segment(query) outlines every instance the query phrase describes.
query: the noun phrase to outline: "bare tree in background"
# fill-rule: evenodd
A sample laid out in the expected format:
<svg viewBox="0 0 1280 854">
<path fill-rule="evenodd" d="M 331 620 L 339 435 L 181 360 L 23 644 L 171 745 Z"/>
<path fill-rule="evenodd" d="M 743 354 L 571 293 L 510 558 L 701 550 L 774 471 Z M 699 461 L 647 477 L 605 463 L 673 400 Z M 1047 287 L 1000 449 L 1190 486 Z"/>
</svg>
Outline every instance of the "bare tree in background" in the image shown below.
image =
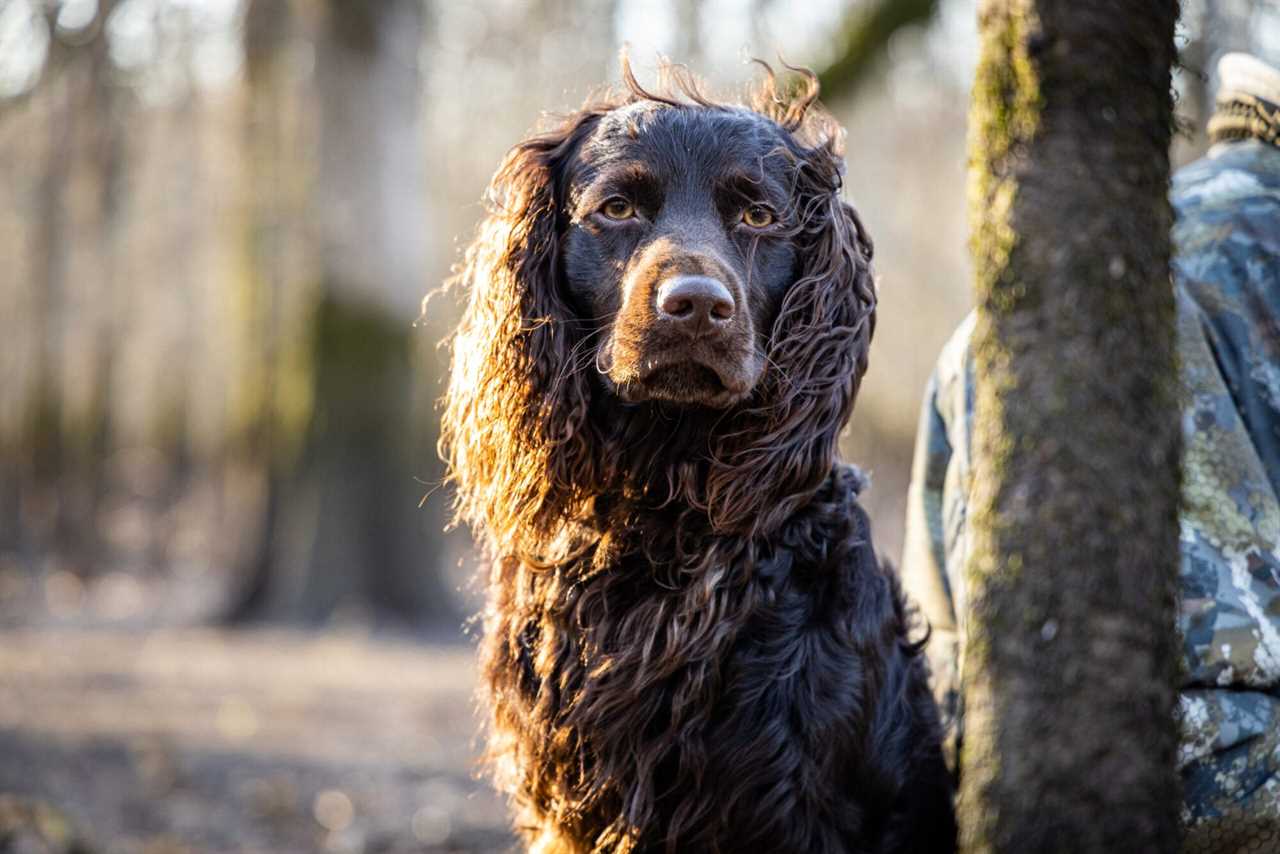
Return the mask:
<svg viewBox="0 0 1280 854">
<path fill-rule="evenodd" d="M 56 7 L 48 7 L 46 17 L 52 34 L 41 83 L 53 89 L 47 127 L 48 139 L 41 183 L 33 282 L 37 283 L 34 315 L 40 341 L 35 370 L 35 399 L 30 409 L 29 437 L 35 479 L 53 480 L 62 469 L 62 403 L 61 360 L 64 337 L 59 326 L 65 313 L 63 305 L 66 285 L 67 240 L 65 224 L 65 195 L 75 129 L 72 125 L 77 116 L 72 76 L 66 73 L 74 55 L 73 49 L 57 36 Z"/>
<path fill-rule="evenodd" d="M 21 377 L 8 378 L 20 388 L 8 398 L 22 412 L 20 428 L 7 439 L 0 458 L 0 545 L 27 551 L 42 550 L 50 537 L 78 572 L 90 573 L 99 544 L 93 523 L 103 498 L 104 464 L 110 429 L 109 400 L 117 331 L 109 298 L 96 301 L 91 317 L 79 319 L 91 365 L 89 377 L 73 395 L 67 381 L 76 285 L 69 272 L 75 251 L 92 256 L 102 292 L 110 296 L 114 284 L 125 156 L 123 127 L 130 97 L 114 76 L 104 24 L 116 6 L 115 0 L 100 0 L 91 19 L 76 31 L 66 31 L 57 24 L 61 5 L 53 2 L 42 9 L 51 40 L 40 77 L 29 97 L 42 99 L 44 142 L 35 202 L 30 278 L 16 285 L 29 290 L 28 316 L 10 319 L 33 326 L 36 340 L 30 383 L 24 390 Z M 76 191 L 87 188 L 89 231 L 77 232 L 73 217 Z M 44 519 L 32 529 L 22 519 Z"/>
<path fill-rule="evenodd" d="M 250 582 L 234 616 L 324 620 L 348 606 L 412 618 L 448 609 L 433 563 L 440 558 L 427 549 L 418 501 L 425 489 L 415 478 L 428 450 L 413 445 L 410 359 L 410 323 L 423 285 L 425 224 L 419 119 L 419 58 L 424 10 L 419 0 L 328 0 L 312 25 L 316 31 L 314 91 L 319 114 L 315 174 L 306 204 L 317 261 L 307 317 L 302 389 L 284 387 L 280 370 L 266 384 L 261 427 L 269 468 L 266 520 L 259 548 L 250 560 Z M 247 34 L 250 63 L 268 69 L 289 25 L 288 12 L 272 0 L 257 0 L 249 8 Z M 284 431 L 281 405 L 287 395 L 300 392 L 307 398 L 306 417 Z M 299 152 L 276 151 L 265 158 L 283 170 Z M 280 287 L 279 275 L 266 275 L 258 287 Z"/>
<path fill-rule="evenodd" d="M 92 38 L 88 44 L 88 78 L 84 109 L 90 126 L 88 155 L 97 177 L 94 196 L 95 220 L 93 253 L 98 262 L 99 286 L 109 296 L 116 293 L 124 194 L 126 150 L 125 133 L 125 103 L 132 97 L 115 79 L 104 26 L 117 5 L 117 0 L 99 0 L 90 29 Z M 111 404 L 118 348 L 123 330 L 114 298 L 98 302 L 90 346 L 92 365 L 88 386 L 91 393 L 84 412 L 77 466 L 86 476 L 83 505 L 77 514 L 78 525 L 63 525 L 62 538 L 72 540 L 82 553 L 82 564 L 87 570 L 102 547 L 94 521 L 98 518 L 108 490 L 107 460 L 111 439 Z"/>
<path fill-rule="evenodd" d="M 1174 354 L 1174 301 L 1169 279 L 1168 151 L 1172 120 L 1170 85 L 1176 1 L 985 0 L 980 7 L 981 54 L 971 112 L 971 195 L 978 323 L 974 341 L 976 369 L 975 464 L 964 695 L 966 723 L 962 753 L 962 836 L 966 852 L 1172 852 L 1178 847 L 1180 797 L 1177 773 L 1175 593 L 1177 567 L 1180 427 Z"/>
</svg>

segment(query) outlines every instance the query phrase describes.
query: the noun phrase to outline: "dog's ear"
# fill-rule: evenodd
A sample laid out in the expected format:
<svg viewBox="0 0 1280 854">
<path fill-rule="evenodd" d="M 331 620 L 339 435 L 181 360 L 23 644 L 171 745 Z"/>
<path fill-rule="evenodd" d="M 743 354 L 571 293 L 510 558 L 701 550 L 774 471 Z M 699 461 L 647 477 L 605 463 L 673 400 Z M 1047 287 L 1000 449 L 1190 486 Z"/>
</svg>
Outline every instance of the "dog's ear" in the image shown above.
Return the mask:
<svg viewBox="0 0 1280 854">
<path fill-rule="evenodd" d="M 758 404 L 743 413 L 754 423 L 736 426 L 716 440 L 708 486 L 708 508 L 718 527 L 759 535 L 775 530 L 813 495 L 826 478 L 836 458 L 839 435 L 850 414 L 866 366 L 875 319 L 876 294 L 871 265 L 873 246 L 854 208 L 839 198 L 842 163 L 836 142 L 808 150 L 800 159 L 794 206 L 797 216 L 793 234 L 801 270 L 787 292 L 770 336 L 766 373 L 762 380 Z"/>
<path fill-rule="evenodd" d="M 525 140 L 510 151 L 493 178 L 488 191 L 489 211 L 468 251 L 458 280 L 469 292 L 468 304 L 452 344 L 452 368 L 442 421 L 441 448 L 457 491 L 457 515 L 488 535 L 493 544 L 503 551 L 536 558 L 579 502 L 574 497 L 591 493 L 595 466 L 587 442 L 590 390 L 583 371 L 573 370 L 581 333 L 566 302 L 560 256 L 566 174 L 583 141 L 602 113 L 586 110 L 569 117 L 554 131 Z"/>
</svg>

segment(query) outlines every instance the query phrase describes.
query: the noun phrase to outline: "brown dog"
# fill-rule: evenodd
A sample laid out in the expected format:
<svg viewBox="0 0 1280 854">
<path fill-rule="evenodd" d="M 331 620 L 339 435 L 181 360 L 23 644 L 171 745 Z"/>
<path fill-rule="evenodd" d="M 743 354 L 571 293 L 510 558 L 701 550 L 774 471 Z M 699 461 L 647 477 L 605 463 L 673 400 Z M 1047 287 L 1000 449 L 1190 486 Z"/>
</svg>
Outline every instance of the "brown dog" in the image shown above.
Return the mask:
<svg viewBox="0 0 1280 854">
<path fill-rule="evenodd" d="M 872 247 L 852 207 L 841 200 L 841 130 L 816 104 L 815 80 L 787 100 L 769 72 L 749 108 L 712 103 L 677 72 L 678 96 L 646 92 L 624 67 L 627 90 L 618 98 L 589 106 L 511 150 L 490 186 L 492 208 L 465 260 L 469 303 L 457 337 L 442 438 L 462 518 L 474 525 L 492 559 L 483 651 L 485 698 L 492 715 L 488 754 L 499 786 L 513 797 L 519 830 L 541 851 L 934 852 L 954 847 L 950 783 L 940 755 L 937 718 L 894 576 L 877 564 L 857 494 L 862 478 L 836 459 L 837 437 L 851 411 L 873 329 Z"/>
</svg>

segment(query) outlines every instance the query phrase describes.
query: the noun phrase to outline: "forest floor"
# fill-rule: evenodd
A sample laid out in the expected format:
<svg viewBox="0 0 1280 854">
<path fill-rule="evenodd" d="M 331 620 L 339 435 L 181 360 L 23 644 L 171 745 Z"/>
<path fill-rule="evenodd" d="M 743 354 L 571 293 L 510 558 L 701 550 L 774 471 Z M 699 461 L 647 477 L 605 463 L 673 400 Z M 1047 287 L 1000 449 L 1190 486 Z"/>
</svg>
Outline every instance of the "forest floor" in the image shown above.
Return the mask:
<svg viewBox="0 0 1280 854">
<path fill-rule="evenodd" d="M 331 852 L 492 852 L 512 849 L 503 804 L 475 775 L 477 721 L 473 709 L 474 650 L 462 644 L 425 645 L 360 636 L 256 631 L 166 630 L 147 632 L 40 629 L 0 631 L 0 852 L 58 851 L 100 854 L 175 854 Z"/>
</svg>

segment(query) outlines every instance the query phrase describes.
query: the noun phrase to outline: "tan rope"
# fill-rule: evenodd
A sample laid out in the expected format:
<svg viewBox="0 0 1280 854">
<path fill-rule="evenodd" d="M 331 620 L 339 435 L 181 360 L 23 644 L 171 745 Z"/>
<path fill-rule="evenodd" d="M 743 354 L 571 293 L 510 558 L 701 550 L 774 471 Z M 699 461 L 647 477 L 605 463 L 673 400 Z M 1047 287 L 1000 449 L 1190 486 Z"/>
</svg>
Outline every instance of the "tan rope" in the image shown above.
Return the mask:
<svg viewBox="0 0 1280 854">
<path fill-rule="evenodd" d="M 1254 138 L 1280 147 L 1280 108 L 1268 101 L 1239 91 L 1234 91 L 1218 97 L 1215 112 L 1208 124 L 1209 138 L 1213 143 Z"/>
</svg>

